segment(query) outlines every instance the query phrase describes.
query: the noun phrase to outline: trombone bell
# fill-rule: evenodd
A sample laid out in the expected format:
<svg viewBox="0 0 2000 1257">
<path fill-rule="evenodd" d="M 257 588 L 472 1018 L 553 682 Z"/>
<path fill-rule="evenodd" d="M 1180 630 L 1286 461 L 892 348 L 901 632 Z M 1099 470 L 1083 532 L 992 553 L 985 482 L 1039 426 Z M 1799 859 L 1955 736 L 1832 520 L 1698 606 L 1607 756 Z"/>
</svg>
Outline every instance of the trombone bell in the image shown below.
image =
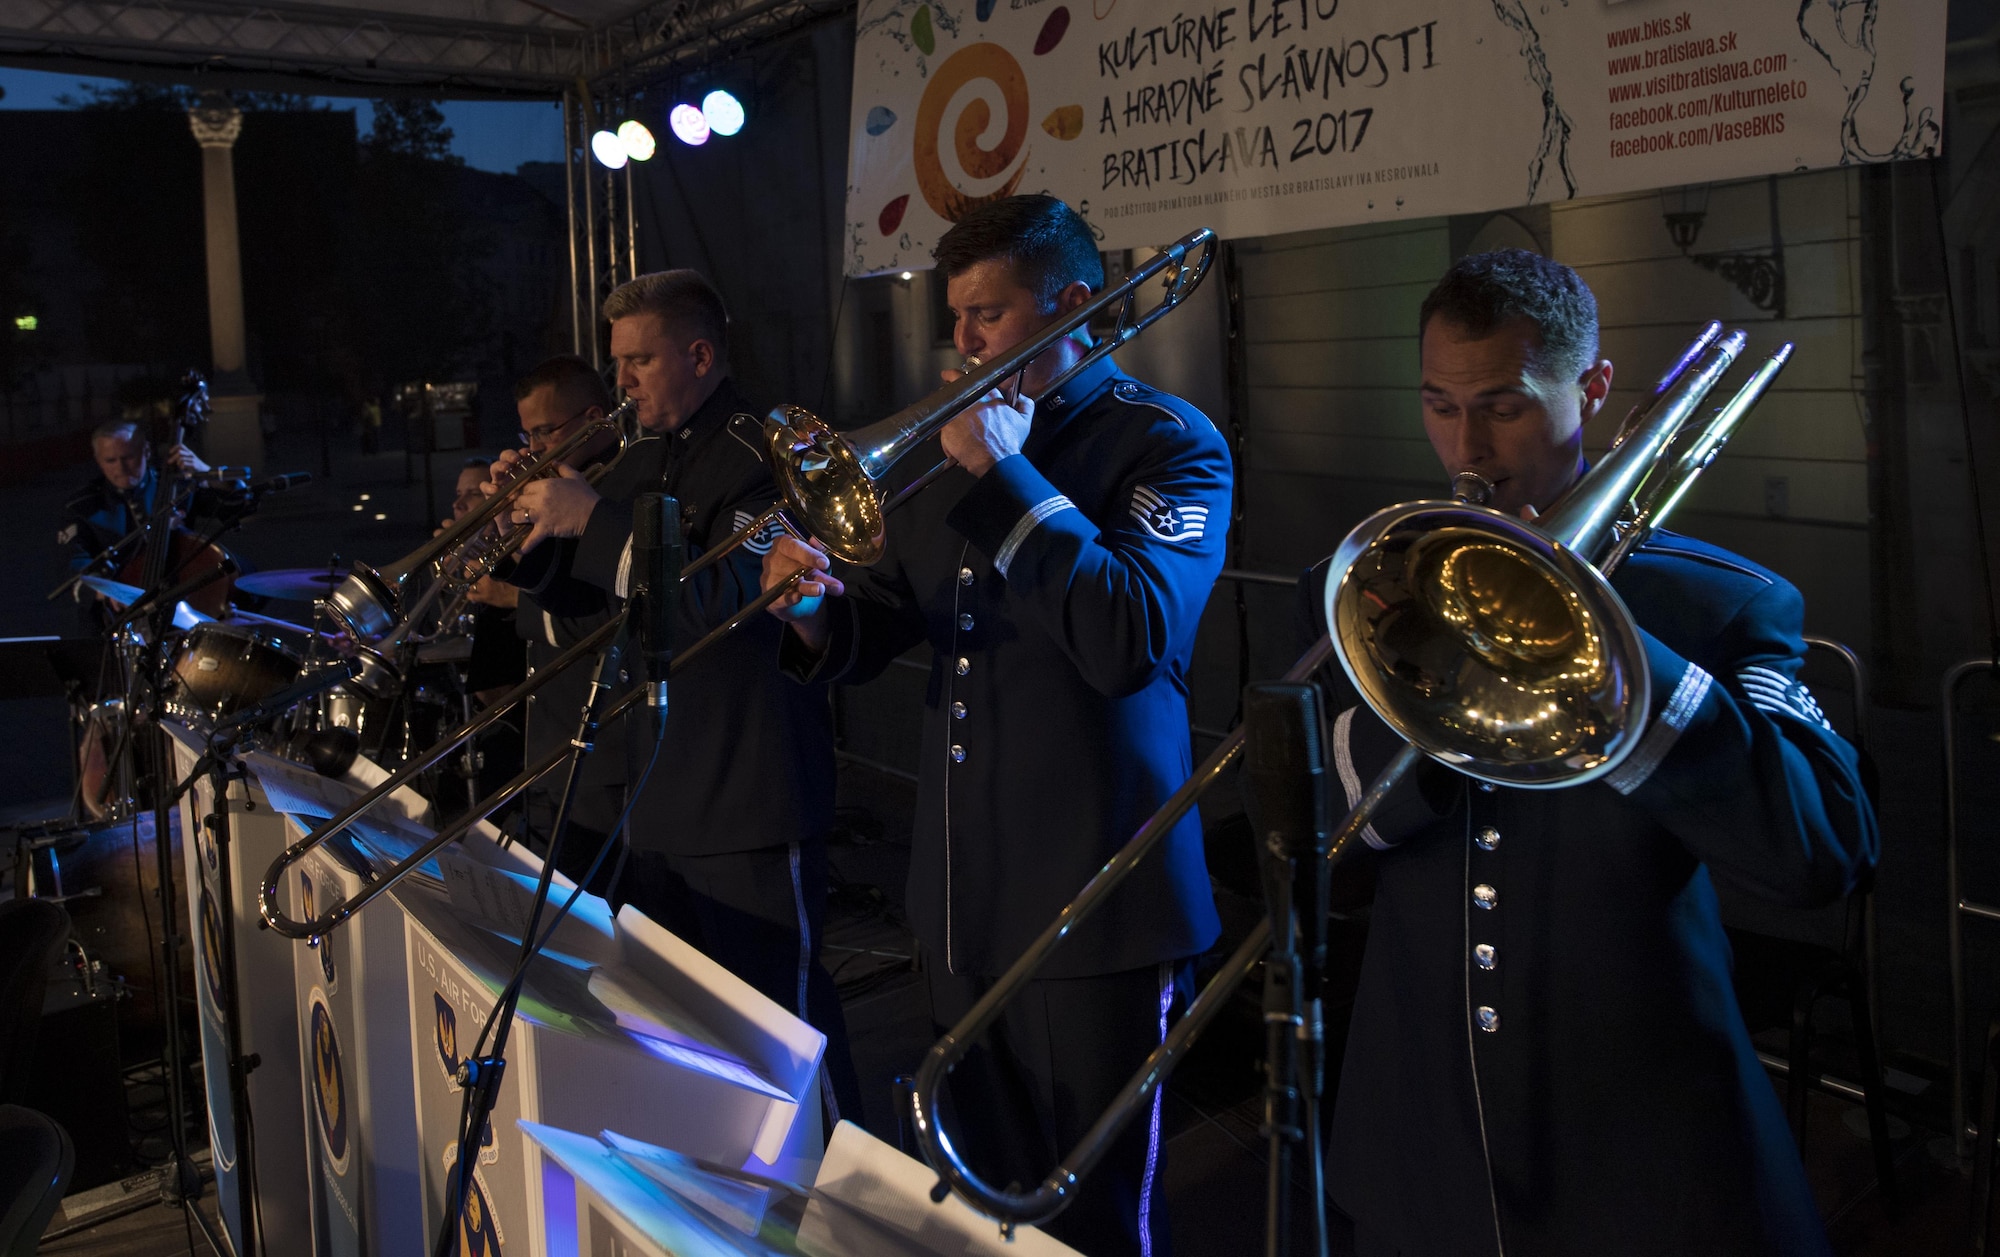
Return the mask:
<svg viewBox="0 0 2000 1257">
<path fill-rule="evenodd" d="M 1480 506 L 1429 502 L 1386 508 L 1354 529 L 1331 567 L 1345 576 L 1328 588 L 1326 612 L 1343 667 L 1369 704 L 1406 740 L 1442 762 L 1481 780 L 1528 789 L 1577 785 L 1615 769 L 1645 726 L 1651 691 L 1646 656 L 1631 617 L 1604 577 L 1572 551 L 1526 522 Z"/>
<path fill-rule="evenodd" d="M 831 555 L 848 563 L 865 566 L 880 560 L 886 544 L 883 503 L 864 467 L 856 445 L 838 435 L 819 418 L 800 406 L 785 405 L 774 408 L 763 422 L 769 463 L 783 499 L 803 530 Z"/>
</svg>

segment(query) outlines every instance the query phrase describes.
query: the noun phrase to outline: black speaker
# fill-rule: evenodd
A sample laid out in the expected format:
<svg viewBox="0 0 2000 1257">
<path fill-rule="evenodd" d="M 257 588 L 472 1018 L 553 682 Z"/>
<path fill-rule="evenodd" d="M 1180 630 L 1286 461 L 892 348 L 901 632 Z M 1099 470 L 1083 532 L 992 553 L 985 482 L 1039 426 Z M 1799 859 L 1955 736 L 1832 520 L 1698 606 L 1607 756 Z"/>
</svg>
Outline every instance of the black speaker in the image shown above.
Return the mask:
<svg viewBox="0 0 2000 1257">
<path fill-rule="evenodd" d="M 100 981 L 95 992 L 87 991 L 80 978 L 66 977 L 49 982 L 27 1094 L 33 1097 L 34 1107 L 59 1123 L 70 1134 L 75 1148 L 75 1167 L 67 1190 L 72 1193 L 115 1181 L 134 1171 L 124 1081 L 120 1061 L 114 985 Z"/>
</svg>

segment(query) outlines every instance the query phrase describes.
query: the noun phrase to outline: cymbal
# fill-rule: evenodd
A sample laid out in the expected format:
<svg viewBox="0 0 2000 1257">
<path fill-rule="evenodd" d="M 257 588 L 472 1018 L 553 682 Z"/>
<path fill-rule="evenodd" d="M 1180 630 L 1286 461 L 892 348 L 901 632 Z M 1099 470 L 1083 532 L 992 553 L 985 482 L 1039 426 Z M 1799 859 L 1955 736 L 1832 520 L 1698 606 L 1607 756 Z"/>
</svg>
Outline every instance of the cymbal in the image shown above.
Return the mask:
<svg viewBox="0 0 2000 1257">
<path fill-rule="evenodd" d="M 141 588 L 105 577 L 93 575 L 86 575 L 80 578 L 81 584 L 121 607 L 130 606 L 139 601 L 145 593 Z"/>
<path fill-rule="evenodd" d="M 306 569 L 274 569 L 249 573 L 235 578 L 234 588 L 261 597 L 307 602 L 323 598 L 346 577 L 344 572 L 322 568 Z"/>
</svg>

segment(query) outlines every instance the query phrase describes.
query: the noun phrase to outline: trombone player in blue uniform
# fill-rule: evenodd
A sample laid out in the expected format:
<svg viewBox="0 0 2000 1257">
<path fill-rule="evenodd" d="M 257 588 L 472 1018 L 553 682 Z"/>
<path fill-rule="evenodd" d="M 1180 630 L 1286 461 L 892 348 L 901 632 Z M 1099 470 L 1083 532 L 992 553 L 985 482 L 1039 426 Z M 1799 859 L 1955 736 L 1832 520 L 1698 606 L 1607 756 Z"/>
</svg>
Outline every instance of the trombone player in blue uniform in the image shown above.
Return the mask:
<svg viewBox="0 0 2000 1257">
<path fill-rule="evenodd" d="M 1222 565 L 1231 488 L 1230 452 L 1211 422 L 1190 404 L 1127 377 L 1105 356 L 1046 397 L 1037 394 L 1089 345 L 1080 331 L 1031 363 L 1015 399 L 995 391 L 941 430 L 942 451 L 959 464 L 889 519 L 887 552 L 876 566 L 833 571 L 818 549 L 783 538 L 763 562 L 767 590 L 806 565 L 812 574 L 772 609 L 791 624 L 779 658 L 801 680 L 863 682 L 919 642 L 932 647 L 908 902 L 939 1026 L 953 1024 L 1190 771 L 1185 677 L 1200 614 Z M 1197 820 L 1190 818 L 1075 938 L 951 1078 L 971 1167 L 993 1182 L 1035 1182 L 1075 1143 L 1162 1035 L 1190 964 L 1218 935 Z M 933 252 L 956 320 L 955 347 L 969 359 L 991 360 L 1084 304 L 1105 279 L 1091 231 L 1067 205 L 1047 196 L 1016 196 L 973 209 L 944 235 Z M 1048 1231 L 1090 1255 L 1166 1252 L 1156 1108 L 1123 1138 Z"/>
<path fill-rule="evenodd" d="M 1739 1014 L 1714 882 L 1781 903 L 1808 907 L 1837 900 L 1874 864 L 1880 842 L 1852 748 L 1834 733 L 1801 682 L 1803 599 L 1783 577 L 1716 546 L 1662 531 L 1629 558 L 1611 580 L 1640 628 L 1652 679 L 1652 718 L 1629 759 L 1602 780 L 1558 791 L 1497 788 L 1429 763 L 1400 787 L 1362 836 L 1375 851 L 1376 897 L 1331 1128 L 1327 1173 L 1331 1197 L 1352 1220 L 1361 1257 L 1502 1254 L 1828 1254 L 1827 1240 L 1787 1124 Z M 1472 470 L 1492 484 L 1492 508 L 1532 519 L 1563 498 L 1584 472 L 1583 428 L 1606 404 L 1613 364 L 1598 357 L 1596 300 L 1571 269 L 1523 250 L 1501 250 L 1455 263 L 1420 310 L 1423 426 L 1447 476 Z M 1402 744 L 1333 664 L 1322 671 L 1334 764 L 1350 805 Z M 1302 612 L 1310 638 L 1322 633 L 1326 563 L 1302 582 Z"/>
</svg>

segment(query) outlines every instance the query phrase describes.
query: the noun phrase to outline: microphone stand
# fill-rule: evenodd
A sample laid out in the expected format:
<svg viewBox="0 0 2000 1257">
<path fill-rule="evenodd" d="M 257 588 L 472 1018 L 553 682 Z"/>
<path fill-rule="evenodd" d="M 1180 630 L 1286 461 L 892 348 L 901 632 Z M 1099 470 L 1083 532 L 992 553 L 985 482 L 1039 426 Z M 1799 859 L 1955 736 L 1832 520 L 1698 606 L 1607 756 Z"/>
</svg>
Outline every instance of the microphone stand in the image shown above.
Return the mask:
<svg viewBox="0 0 2000 1257">
<path fill-rule="evenodd" d="M 134 686 L 145 685 L 149 783 L 152 802 L 157 888 L 160 910 L 161 990 L 163 1010 L 163 1053 L 170 1153 L 160 1178 L 161 1201 L 193 1219 L 217 1252 L 226 1251 L 197 1204 L 202 1194 L 202 1180 L 190 1157 L 186 1128 L 188 1111 L 185 1090 L 187 1047 L 183 1033 L 179 962 L 182 940 L 175 888 L 173 845 L 174 772 L 164 704 L 169 665 L 165 634 L 171 626 L 173 602 L 160 600 L 160 586 L 165 580 L 164 549 L 171 514 L 157 511 L 149 526 L 151 582 L 149 590 L 138 606 L 151 616 L 151 631 L 133 678 Z M 118 623 L 121 628 L 138 617 L 130 613 Z M 135 709 L 128 695 L 128 712 Z"/>
<path fill-rule="evenodd" d="M 615 640 L 600 652 L 596 674 L 581 710 L 564 784 L 553 821 L 546 855 L 522 937 L 514 974 L 489 1019 L 492 1030 L 492 1047 L 485 1055 L 469 1057 L 460 1064 L 457 1079 L 464 1097 L 456 1159 L 447 1177 L 445 1206 L 434 1250 L 435 1257 L 450 1257 L 457 1252 L 463 1212 L 471 1194 L 473 1169 L 505 1074 L 505 1052 L 527 968 L 539 950 L 537 935 L 549 897 L 572 806 L 581 784 L 581 765 L 593 748 L 600 700 L 617 680 L 621 651 Z"/>
<path fill-rule="evenodd" d="M 1245 791 L 1269 923 L 1270 943 L 1264 958 L 1263 1014 L 1266 1042 L 1264 1111 L 1260 1131 L 1269 1142 L 1265 1252 L 1268 1257 L 1288 1257 L 1294 1250 L 1293 1221 L 1294 1168 L 1303 1141 L 1313 1185 L 1313 1253 L 1326 1257 L 1328 1247 L 1318 1104 L 1324 1081 L 1324 1035 L 1320 991 L 1327 951 L 1331 832 L 1319 704 L 1312 687 L 1277 682 L 1246 687 L 1243 707 L 1246 730 Z M 1302 952 L 1302 921 L 1311 923 L 1311 946 Z"/>
<path fill-rule="evenodd" d="M 1272 942 L 1264 963 L 1263 1017 L 1266 1035 L 1266 1081 L 1262 1129 L 1269 1142 L 1266 1233 L 1266 1257 L 1287 1257 L 1291 1252 L 1291 1201 L 1293 1148 L 1306 1134 L 1301 1125 L 1301 1044 L 1310 1032 L 1306 1010 L 1294 895 L 1298 860 L 1274 843 L 1260 843 L 1259 860 L 1267 911 L 1273 927 Z"/>
<path fill-rule="evenodd" d="M 244 1257 L 263 1251 L 260 1191 L 257 1175 L 256 1142 L 248 1086 L 249 1074 L 261 1064 L 260 1055 L 243 1052 L 239 973 L 235 945 L 235 902 L 230 850 L 231 836 L 228 794 L 231 781 L 246 779 L 247 773 L 235 756 L 233 739 L 218 747 L 213 742 L 204 757 L 208 759 L 211 795 L 210 812 L 203 823 L 212 838 L 219 904 L 219 947 L 224 958 L 219 996 L 227 1058 L 225 1062 L 236 1157 L 241 1173 L 237 1194 L 238 1232 L 245 1247 Z"/>
</svg>

